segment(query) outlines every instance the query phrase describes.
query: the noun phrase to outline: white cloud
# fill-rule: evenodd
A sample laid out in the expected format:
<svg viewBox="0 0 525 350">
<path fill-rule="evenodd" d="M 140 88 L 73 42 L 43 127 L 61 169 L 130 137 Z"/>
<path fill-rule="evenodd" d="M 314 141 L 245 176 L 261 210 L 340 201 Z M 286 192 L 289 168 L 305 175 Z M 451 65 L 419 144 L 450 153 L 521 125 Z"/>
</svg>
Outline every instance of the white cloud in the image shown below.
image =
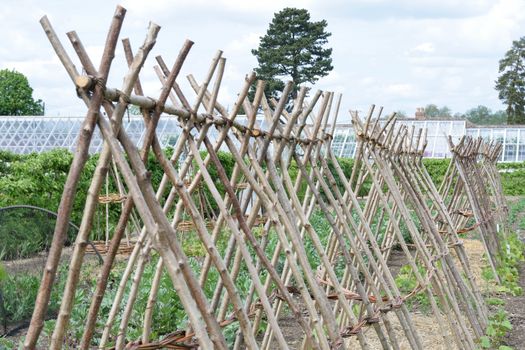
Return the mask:
<svg viewBox="0 0 525 350">
<path fill-rule="evenodd" d="M 426 42 L 418 45 L 410 50 L 410 53 L 421 53 L 428 54 L 433 53 L 436 51 L 435 47 L 432 43 L 428 42 Z"/>
<path fill-rule="evenodd" d="M 360 78 L 360 83 L 364 85 L 371 85 L 376 83 L 376 78 L 374 77 L 368 76 L 361 79 Z"/>
<path fill-rule="evenodd" d="M 384 90 L 387 94 L 389 94 L 393 97 L 410 97 L 416 94 L 416 90 L 414 86 L 412 84 L 406 83 L 393 83 L 395 84 L 390 84 L 385 87 Z"/>
<path fill-rule="evenodd" d="M 152 15 L 165 12 L 184 8 L 184 7 L 197 4 L 203 1 L 195 0 L 179 0 L 175 2 L 170 0 L 156 0 L 152 1 L 132 0 L 123 0 L 122 4 L 127 10 L 146 15 Z"/>
<path fill-rule="evenodd" d="M 270 13 L 278 11 L 283 8 L 287 7 L 291 7 L 306 8 L 310 7 L 315 1 L 311 0 L 275 0 L 257 1 L 235 0 L 219 0 L 218 2 L 227 9 L 231 11 L 237 11 L 249 13 Z"/>
<path fill-rule="evenodd" d="M 135 51 L 143 41 L 148 22 L 152 20 L 162 26 L 156 45 L 145 66 L 141 78 L 146 95 L 157 98 L 161 87 L 153 71 L 154 56 L 162 54 L 168 65 L 172 64 L 185 38 L 191 38 L 195 43 L 178 79 L 192 101 L 194 95 L 185 82 L 184 75 L 191 73 L 198 79 L 202 79 L 216 50 L 221 48 L 228 59 L 220 96 L 221 103 L 232 106 L 245 75 L 258 63 L 249 51 L 257 46 L 259 38 L 266 30 L 273 13 L 287 6 L 309 8 L 313 20 L 326 19 L 330 33 L 329 46 L 333 48 L 333 73 L 319 80 L 315 87 L 343 93 L 342 111 L 353 109 L 367 110 L 369 104 L 384 105 L 387 109 L 411 111 L 427 103 L 446 105 L 459 112 L 483 103 L 494 109 L 502 108 L 493 86 L 497 73 L 497 63 L 513 42 L 525 33 L 525 0 L 427 0 L 372 1 L 358 0 L 305 1 L 295 0 L 246 1 L 236 0 L 159 0 L 147 2 L 140 0 L 124 0 L 123 5 L 128 9 L 121 36 L 130 38 Z M 118 0 L 93 0 L 88 8 L 66 1 L 4 0 L 0 18 L 0 29 L 4 34 L 0 54 L 0 68 L 14 68 L 27 75 L 37 97 L 45 100 L 49 113 L 70 113 L 75 110 L 81 115 L 85 110 L 83 104 L 77 100 L 73 86 L 50 46 L 38 22 L 41 14 L 47 14 L 71 56 L 76 59 L 64 32 L 76 29 L 97 67 L 109 24 Z M 119 88 L 127 69 L 119 44 L 111 72 L 110 86 Z"/>
<path fill-rule="evenodd" d="M 245 34 L 243 34 L 241 38 L 235 39 L 230 42 L 225 48 L 225 52 L 231 53 L 242 52 L 250 52 L 250 50 L 257 47 L 259 43 L 260 38 L 263 34 L 252 32 Z"/>
<path fill-rule="evenodd" d="M 326 76 L 319 79 L 318 83 L 320 84 L 327 85 L 340 84 L 342 80 L 342 76 L 339 72 L 338 70 L 334 69 Z"/>
<path fill-rule="evenodd" d="M 459 92 L 463 85 L 463 78 L 459 76 L 445 76 L 442 80 L 443 88 L 447 91 L 457 93 L 455 92 Z"/>
<path fill-rule="evenodd" d="M 481 16 L 469 19 L 463 22 L 458 24 L 458 38 L 465 44 L 467 49 L 477 52 L 485 52 L 496 49 L 506 49 L 510 46 L 510 42 L 523 33 L 523 23 L 525 20 L 525 2 L 520 0 L 500 0 L 494 4 L 490 11 Z"/>
</svg>

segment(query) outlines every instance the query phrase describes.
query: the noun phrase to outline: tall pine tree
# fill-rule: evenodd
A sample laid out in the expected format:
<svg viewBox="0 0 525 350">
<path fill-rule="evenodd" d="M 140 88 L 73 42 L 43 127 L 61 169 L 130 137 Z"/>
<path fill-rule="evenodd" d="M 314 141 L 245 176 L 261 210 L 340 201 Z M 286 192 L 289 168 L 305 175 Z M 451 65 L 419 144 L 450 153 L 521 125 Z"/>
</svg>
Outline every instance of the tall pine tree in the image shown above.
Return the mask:
<svg viewBox="0 0 525 350">
<path fill-rule="evenodd" d="M 327 75 L 333 69 L 331 56 L 332 48 L 323 48 L 331 34 L 325 30 L 327 25 L 326 20 L 315 22 L 310 21 L 310 14 L 306 9 L 286 8 L 275 14 L 265 36 L 261 37 L 259 48 L 252 50 L 252 54 L 257 58 L 259 65 L 255 70 L 258 78 L 267 81 L 265 93 L 269 97 L 278 97 L 284 88 L 284 80 L 292 80 L 294 84 L 294 97 L 300 84 L 316 82 L 319 78 Z"/>
<path fill-rule="evenodd" d="M 525 124 L 525 36 L 518 40 L 514 41 L 510 50 L 506 52 L 505 56 L 499 63 L 499 73 L 502 73 L 496 81 L 496 88 L 499 92 L 499 97 L 507 106 L 508 124 Z"/>
</svg>

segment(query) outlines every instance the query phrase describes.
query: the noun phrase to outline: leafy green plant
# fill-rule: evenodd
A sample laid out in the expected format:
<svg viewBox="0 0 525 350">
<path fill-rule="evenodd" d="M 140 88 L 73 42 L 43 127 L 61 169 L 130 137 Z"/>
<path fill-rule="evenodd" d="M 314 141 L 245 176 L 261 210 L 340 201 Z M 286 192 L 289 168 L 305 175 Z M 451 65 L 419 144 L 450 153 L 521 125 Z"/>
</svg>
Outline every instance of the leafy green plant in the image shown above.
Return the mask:
<svg viewBox="0 0 525 350">
<path fill-rule="evenodd" d="M 516 233 L 513 232 L 507 235 L 506 239 L 501 239 L 502 250 L 498 257 L 499 264 L 497 271 L 502 283 L 495 287 L 497 292 L 514 295 L 514 296 L 521 295 L 523 291 L 519 283 L 519 275 L 518 266 L 525 260 L 523 253 L 525 247 L 524 243 L 520 241 Z M 481 348 L 486 349 L 511 350 L 512 348 L 506 345 L 502 344 L 504 336 L 512 329 L 512 325 L 504 308 L 505 303 L 502 299 L 494 297 L 490 297 L 486 299 L 487 304 L 495 307 L 495 310 L 489 319 L 489 323 L 486 330 L 486 334 L 479 339 L 479 344 Z M 482 277 L 489 281 L 495 279 L 491 269 L 487 267 L 483 269 Z M 511 218 L 516 215 L 515 209 L 511 209 L 510 214 Z"/>
<path fill-rule="evenodd" d="M 32 314 L 36 297 L 40 283 L 40 273 L 19 273 L 17 274 L 9 274 L 1 285 L 4 298 L 4 303 L 7 319 L 10 324 L 14 324 L 28 319 Z M 59 272 L 56 285 L 54 285 L 50 301 L 49 312 L 52 313 L 57 312 L 61 297 L 61 293 L 65 279 L 66 270 L 63 267 Z"/>
<path fill-rule="evenodd" d="M 426 158 L 422 160 L 425 167 L 432 179 L 432 180 L 436 187 L 439 187 L 443 180 L 450 163 L 451 159 L 434 159 Z"/>
<path fill-rule="evenodd" d="M 511 196 L 525 195 L 525 187 L 523 186 L 523 182 L 525 178 L 525 162 L 518 162 L 516 163 L 498 163 L 498 167 L 502 181 L 502 185 L 503 191 L 505 195 L 513 195 Z"/>
<path fill-rule="evenodd" d="M 519 201 L 511 205 L 509 209 L 509 213 L 508 220 L 509 224 L 514 224 L 518 218 L 518 214 L 524 211 L 525 209 L 525 199 L 520 199 Z"/>
<path fill-rule="evenodd" d="M 398 287 L 401 293 L 405 295 L 410 293 L 415 290 L 418 285 L 417 279 L 411 266 L 409 265 L 404 265 L 400 270 L 398 274 L 395 279 L 396 284 Z M 425 291 L 419 291 L 411 297 L 407 299 L 407 305 L 411 308 L 417 308 L 421 311 L 427 313 L 430 309 L 430 301 L 428 296 Z M 425 274 L 425 270 L 423 266 L 418 265 L 418 269 L 420 274 L 424 276 Z"/>
<path fill-rule="evenodd" d="M 516 296 L 521 295 L 523 291 L 519 283 L 519 272 L 518 270 L 519 264 L 525 261 L 523 253 L 525 249 L 525 245 L 518 237 L 516 233 L 510 233 L 506 240 L 502 240 L 502 248 L 504 251 L 499 255 L 500 265 L 498 269 L 498 274 L 502 281 L 502 286 L 508 289 L 511 294 Z"/>
<path fill-rule="evenodd" d="M 498 276 L 500 277 L 501 283 L 495 287 L 497 292 L 509 294 L 516 296 L 521 295 L 523 291 L 519 281 L 519 274 L 518 267 L 525 259 L 523 253 L 525 249 L 525 244 L 521 242 L 516 233 L 511 233 L 507 235 L 507 239 L 501 239 L 502 250 L 497 258 L 499 262 L 497 269 Z M 482 278 L 488 281 L 494 281 L 494 275 L 490 267 L 485 266 L 482 271 Z"/>
<path fill-rule="evenodd" d="M 7 279 L 8 275 L 6 270 L 3 264 L 1 262 L 0 265 L 0 286 L 1 286 L 3 282 Z"/>
<path fill-rule="evenodd" d="M 4 266 L 0 263 L 0 321 L 3 328 L 3 331 L 6 331 L 7 325 L 7 317 L 4 302 L 4 295 L 3 290 L 4 286 L 4 282 L 7 278 L 8 275 L 6 271 Z"/>
<path fill-rule="evenodd" d="M 310 222 L 313 228 L 319 237 L 324 246 L 328 240 L 331 231 L 331 227 L 328 221 L 324 215 L 321 211 L 315 211 L 310 218 Z M 321 261 L 313 243 L 309 237 L 305 237 L 304 241 L 305 245 L 305 249 L 307 254 L 310 265 L 315 269 L 321 264 Z"/>
<path fill-rule="evenodd" d="M 481 337 L 479 341 L 481 348 L 486 349 L 492 349 L 497 348 L 500 350 L 507 350 L 512 348 L 502 344 L 503 339 L 506 334 L 512 329 L 512 325 L 505 310 L 500 308 L 489 318 L 489 322 L 486 331 L 486 335 Z"/>
<path fill-rule="evenodd" d="M 494 297 L 489 297 L 485 300 L 488 305 L 495 306 L 503 306 L 505 305 L 505 301 L 500 298 Z"/>
<path fill-rule="evenodd" d="M 15 342 L 9 339 L 4 338 L 0 337 L 0 350 L 10 350 L 15 349 L 17 348 Z"/>
</svg>

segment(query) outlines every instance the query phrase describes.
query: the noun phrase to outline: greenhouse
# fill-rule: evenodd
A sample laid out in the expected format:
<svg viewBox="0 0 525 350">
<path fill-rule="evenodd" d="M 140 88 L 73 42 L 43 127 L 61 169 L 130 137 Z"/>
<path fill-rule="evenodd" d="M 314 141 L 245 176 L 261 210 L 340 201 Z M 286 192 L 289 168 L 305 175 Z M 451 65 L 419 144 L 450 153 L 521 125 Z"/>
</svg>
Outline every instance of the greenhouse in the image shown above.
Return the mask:
<svg viewBox="0 0 525 350">
<path fill-rule="evenodd" d="M 525 161 L 525 126 L 502 127 L 493 126 L 489 127 L 483 127 L 467 128 L 467 134 L 474 137 L 482 137 L 486 140 L 495 140 L 501 142 L 504 147 L 500 161 L 507 162 L 514 162 Z"/>
<path fill-rule="evenodd" d="M 398 120 L 398 125 L 404 125 L 410 128 L 415 127 L 416 129 L 423 128 L 428 128 L 427 138 L 428 144 L 425 153 L 425 157 L 430 158 L 447 158 L 451 156 L 446 137 L 450 134 L 455 142 L 466 133 L 466 122 L 462 120 L 404 120 Z M 336 126 L 332 147 L 335 153 L 341 157 L 354 157 L 356 149 L 356 142 L 352 124 L 342 124 Z"/>
<path fill-rule="evenodd" d="M 1 116 L 0 121 L 0 149 L 22 154 L 26 153 L 47 151 L 57 148 L 66 148 L 73 152 L 84 117 L 77 116 L 61 117 L 39 116 Z M 500 160 L 506 162 L 525 161 L 525 126 L 501 127 L 492 126 L 488 127 L 479 126 L 469 127 L 465 120 L 426 120 L 404 119 L 398 120 L 398 124 L 419 128 L 428 128 L 427 138 L 428 142 L 424 157 L 431 158 L 449 158 L 451 154 L 448 147 L 447 140 L 448 135 L 452 136 L 453 141 L 457 142 L 463 135 L 480 136 L 489 141 L 496 140 L 503 143 L 504 149 Z M 334 153 L 340 157 L 354 158 L 356 149 L 356 140 L 352 123 L 341 123 L 336 126 L 332 146 Z M 165 116 L 159 120 L 158 133 L 159 141 L 163 147 L 174 145 L 181 131 L 177 119 L 169 116 Z M 124 121 L 124 128 L 137 145 L 141 145 L 146 130 L 141 116 L 127 116 Z M 97 129 L 90 147 L 90 153 L 100 152 L 102 148 L 102 137 Z"/>
</svg>

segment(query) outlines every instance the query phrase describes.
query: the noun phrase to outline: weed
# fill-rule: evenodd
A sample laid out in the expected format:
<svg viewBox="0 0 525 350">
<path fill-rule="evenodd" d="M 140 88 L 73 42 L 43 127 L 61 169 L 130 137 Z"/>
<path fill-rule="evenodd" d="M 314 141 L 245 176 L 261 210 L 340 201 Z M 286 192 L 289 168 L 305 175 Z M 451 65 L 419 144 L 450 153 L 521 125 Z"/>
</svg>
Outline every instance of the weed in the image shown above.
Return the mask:
<svg viewBox="0 0 525 350">
<path fill-rule="evenodd" d="M 404 265 L 400 270 L 398 274 L 395 279 L 396 284 L 402 294 L 408 294 L 417 288 L 418 284 L 417 280 L 411 266 L 409 265 Z M 425 313 L 430 310 L 430 301 L 428 295 L 426 291 L 420 291 L 411 297 L 407 299 L 407 305 L 411 308 L 418 307 L 419 310 Z M 423 276 L 425 276 L 425 270 L 422 266 L 418 266 L 419 273 Z"/>
<path fill-rule="evenodd" d="M 506 311 L 500 308 L 491 316 L 486 331 L 486 335 L 481 337 L 479 341 L 481 348 L 486 349 L 492 349 L 496 348 L 500 350 L 507 350 L 512 348 L 505 345 L 501 344 L 505 335 L 512 329 L 512 325 L 509 320 Z"/>
<path fill-rule="evenodd" d="M 499 264 L 497 271 L 502 283 L 496 287 L 496 291 L 500 293 L 510 294 L 516 296 L 522 294 L 522 289 L 519 284 L 519 274 L 518 267 L 520 263 L 524 261 L 523 253 L 525 246 L 518 238 L 516 233 L 512 233 L 507 236 L 507 239 L 501 239 L 502 251 L 498 257 Z M 495 311 L 489 319 L 489 322 L 484 336 L 479 339 L 479 344 L 482 349 L 512 350 L 512 348 L 502 344 L 504 336 L 512 329 L 512 325 L 504 308 L 505 302 L 498 298 L 490 297 L 486 299 L 487 304 L 497 307 Z M 495 278 L 490 268 L 486 267 L 482 273 L 482 277 L 489 281 Z M 511 218 L 517 214 L 512 209 L 510 213 Z"/>
</svg>

